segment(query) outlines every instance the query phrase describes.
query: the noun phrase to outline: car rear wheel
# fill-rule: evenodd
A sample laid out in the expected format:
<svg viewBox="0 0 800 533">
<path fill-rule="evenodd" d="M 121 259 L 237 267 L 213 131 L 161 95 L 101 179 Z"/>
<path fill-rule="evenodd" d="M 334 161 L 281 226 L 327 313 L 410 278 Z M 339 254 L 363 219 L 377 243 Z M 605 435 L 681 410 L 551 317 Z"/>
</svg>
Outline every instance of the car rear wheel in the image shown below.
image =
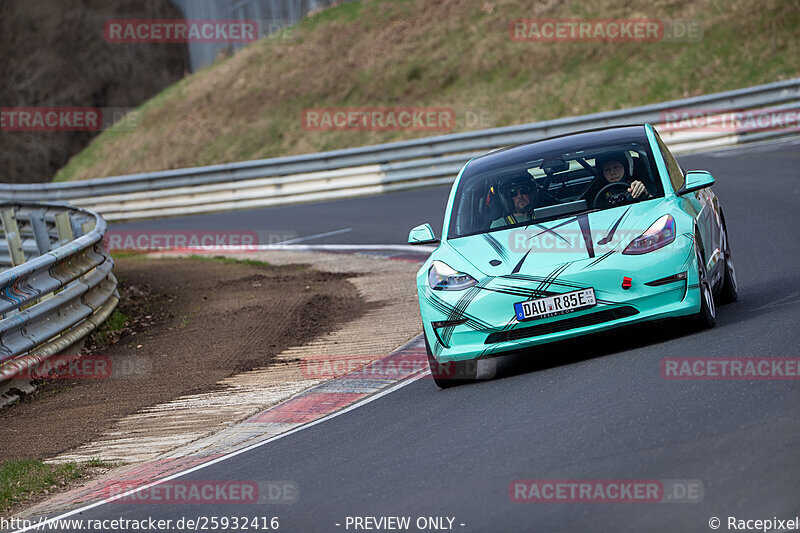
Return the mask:
<svg viewBox="0 0 800 533">
<path fill-rule="evenodd" d="M 443 389 L 473 382 L 477 379 L 477 360 L 461 361 L 453 361 L 444 363 L 437 361 L 433 354 L 427 339 L 427 335 L 424 334 L 425 346 L 429 363 L 431 374 L 437 386 Z"/>
<path fill-rule="evenodd" d="M 696 257 L 698 268 L 698 275 L 701 305 L 700 310 L 694 317 L 695 324 L 702 329 L 710 328 L 714 326 L 716 321 L 716 312 L 712 288 L 707 273 L 705 262 L 700 251 L 700 242 L 697 238 L 695 247 L 696 249 Z"/>
<path fill-rule="evenodd" d="M 735 270 L 731 254 L 730 245 L 726 226 L 723 218 L 722 225 L 722 245 L 724 257 L 724 279 L 723 284 L 720 290 L 719 298 L 720 304 L 725 304 L 735 302 L 738 298 L 738 288 Z"/>
</svg>

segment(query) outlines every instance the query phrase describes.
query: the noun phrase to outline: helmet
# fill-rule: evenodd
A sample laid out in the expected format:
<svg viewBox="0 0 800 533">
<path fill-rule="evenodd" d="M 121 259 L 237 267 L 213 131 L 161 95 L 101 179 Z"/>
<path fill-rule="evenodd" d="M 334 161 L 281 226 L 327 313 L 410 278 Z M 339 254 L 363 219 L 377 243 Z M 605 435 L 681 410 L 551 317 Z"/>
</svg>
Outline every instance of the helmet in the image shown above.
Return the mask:
<svg viewBox="0 0 800 533">
<path fill-rule="evenodd" d="M 537 192 L 537 187 L 531 175 L 526 171 L 507 179 L 500 185 L 499 190 L 503 210 L 507 213 L 517 212 L 516 203 L 514 199 L 520 192 L 528 195 L 528 206 L 523 209 L 527 212 L 532 212 L 536 204 Z"/>
<path fill-rule="evenodd" d="M 631 162 L 628 156 L 623 152 L 616 151 L 614 152 L 610 152 L 596 156 L 596 169 L 598 174 L 602 177 L 603 175 L 603 167 L 609 162 L 615 161 L 621 163 L 625 171 L 625 176 L 627 177 L 631 176 Z"/>
<path fill-rule="evenodd" d="M 517 192 L 521 189 L 527 188 L 528 190 L 527 194 L 529 194 L 532 201 L 536 193 L 536 186 L 531 175 L 527 171 L 506 180 L 500 187 L 500 191 L 506 198 L 511 199 L 519 193 Z"/>
</svg>

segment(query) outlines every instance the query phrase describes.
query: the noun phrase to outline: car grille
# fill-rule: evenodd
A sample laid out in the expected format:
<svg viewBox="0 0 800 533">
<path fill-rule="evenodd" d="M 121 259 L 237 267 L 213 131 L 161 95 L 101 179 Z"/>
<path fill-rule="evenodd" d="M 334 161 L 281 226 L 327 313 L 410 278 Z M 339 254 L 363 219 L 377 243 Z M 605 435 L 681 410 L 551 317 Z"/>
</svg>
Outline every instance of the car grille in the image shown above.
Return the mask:
<svg viewBox="0 0 800 533">
<path fill-rule="evenodd" d="M 493 333 L 488 336 L 485 343 L 490 344 L 518 340 L 583 327 L 594 325 L 635 315 L 639 312 L 632 306 L 624 306 L 575 317 L 529 327 L 524 327 Z"/>
</svg>

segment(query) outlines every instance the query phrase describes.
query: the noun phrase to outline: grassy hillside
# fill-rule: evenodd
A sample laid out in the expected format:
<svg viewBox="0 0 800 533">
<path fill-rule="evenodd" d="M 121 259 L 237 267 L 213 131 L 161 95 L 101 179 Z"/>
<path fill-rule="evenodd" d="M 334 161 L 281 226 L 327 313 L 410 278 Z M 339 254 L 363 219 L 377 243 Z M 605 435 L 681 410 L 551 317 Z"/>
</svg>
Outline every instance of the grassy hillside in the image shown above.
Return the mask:
<svg viewBox="0 0 800 533">
<path fill-rule="evenodd" d="M 417 131 L 306 131 L 301 124 L 302 110 L 309 107 L 369 106 L 435 106 L 452 108 L 456 114 L 456 131 L 514 124 L 619 108 L 737 88 L 800 76 L 800 3 L 796 0 L 628 0 L 624 2 L 571 0 L 536 4 L 523 0 L 364 0 L 318 12 L 278 37 L 267 38 L 167 88 L 142 106 L 140 125 L 132 131 L 107 130 L 57 174 L 56 180 L 79 179 L 312 152 L 433 135 Z M 703 21 L 703 40 L 686 43 L 664 42 L 512 42 L 507 29 L 510 19 L 543 18 L 632 18 L 691 19 Z"/>
</svg>

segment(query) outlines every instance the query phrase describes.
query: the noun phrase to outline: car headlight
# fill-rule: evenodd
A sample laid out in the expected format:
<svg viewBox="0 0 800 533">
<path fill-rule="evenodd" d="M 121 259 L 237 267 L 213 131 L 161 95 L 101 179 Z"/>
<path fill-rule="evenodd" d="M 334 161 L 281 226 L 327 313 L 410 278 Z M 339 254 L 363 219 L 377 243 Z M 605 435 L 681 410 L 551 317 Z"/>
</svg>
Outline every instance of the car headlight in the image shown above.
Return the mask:
<svg viewBox="0 0 800 533">
<path fill-rule="evenodd" d="M 468 274 L 456 271 L 443 262 L 438 261 L 434 261 L 428 272 L 428 282 L 430 287 L 435 290 L 463 290 L 476 284 L 478 282 Z"/>
<path fill-rule="evenodd" d="M 674 241 L 676 236 L 675 222 L 671 215 L 663 215 L 643 233 L 637 237 L 623 250 L 622 254 L 633 255 L 638 255 L 647 253 L 663 247 Z"/>
</svg>

